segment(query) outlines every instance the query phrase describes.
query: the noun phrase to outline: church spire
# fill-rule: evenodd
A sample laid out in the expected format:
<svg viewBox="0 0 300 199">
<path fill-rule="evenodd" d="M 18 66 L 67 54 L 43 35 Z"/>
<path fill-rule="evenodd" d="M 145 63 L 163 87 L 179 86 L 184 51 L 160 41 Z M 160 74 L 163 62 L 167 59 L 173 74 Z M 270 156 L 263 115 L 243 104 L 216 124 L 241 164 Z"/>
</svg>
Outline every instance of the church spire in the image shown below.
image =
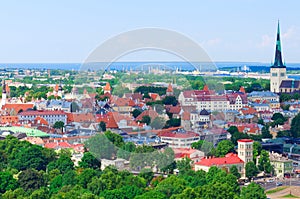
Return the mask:
<svg viewBox="0 0 300 199">
<path fill-rule="evenodd" d="M 285 68 L 287 67 L 283 64 L 282 57 L 281 47 L 280 34 L 280 26 L 279 21 L 278 19 L 277 35 L 276 46 L 275 55 L 275 59 L 274 64 L 270 67 L 275 68 Z"/>
</svg>

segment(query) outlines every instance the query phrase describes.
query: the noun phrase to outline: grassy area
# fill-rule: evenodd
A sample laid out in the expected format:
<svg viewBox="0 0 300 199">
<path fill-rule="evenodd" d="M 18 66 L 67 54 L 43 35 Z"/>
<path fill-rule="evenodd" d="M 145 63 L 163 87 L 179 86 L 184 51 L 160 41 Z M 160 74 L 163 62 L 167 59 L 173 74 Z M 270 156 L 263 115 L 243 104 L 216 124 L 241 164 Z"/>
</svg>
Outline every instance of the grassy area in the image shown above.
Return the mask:
<svg viewBox="0 0 300 199">
<path fill-rule="evenodd" d="M 281 186 L 283 187 L 278 187 L 274 189 L 266 191 L 266 194 L 272 194 L 283 190 L 287 188 L 286 186 Z"/>
<path fill-rule="evenodd" d="M 291 194 L 287 194 L 289 195 L 282 196 L 282 198 L 300 198 L 296 196 Z"/>
</svg>

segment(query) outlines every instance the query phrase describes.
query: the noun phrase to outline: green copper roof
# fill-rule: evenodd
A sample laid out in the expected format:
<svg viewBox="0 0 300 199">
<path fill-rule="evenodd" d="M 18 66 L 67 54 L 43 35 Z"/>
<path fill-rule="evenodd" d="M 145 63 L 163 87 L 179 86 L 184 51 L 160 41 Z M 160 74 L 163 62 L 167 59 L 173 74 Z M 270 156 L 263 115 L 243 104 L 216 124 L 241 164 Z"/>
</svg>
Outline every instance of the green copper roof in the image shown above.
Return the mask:
<svg viewBox="0 0 300 199">
<path fill-rule="evenodd" d="M 36 129 L 31 128 L 19 127 L 0 127 L 1 132 L 3 130 L 11 131 L 15 133 L 27 133 L 25 134 L 29 137 L 48 137 L 50 136 L 46 133 Z"/>
<path fill-rule="evenodd" d="M 275 68 L 285 68 L 287 67 L 283 64 L 282 57 L 281 45 L 280 36 L 280 25 L 278 20 L 277 35 L 276 46 L 275 55 L 275 59 L 274 64 L 270 67 Z"/>
</svg>

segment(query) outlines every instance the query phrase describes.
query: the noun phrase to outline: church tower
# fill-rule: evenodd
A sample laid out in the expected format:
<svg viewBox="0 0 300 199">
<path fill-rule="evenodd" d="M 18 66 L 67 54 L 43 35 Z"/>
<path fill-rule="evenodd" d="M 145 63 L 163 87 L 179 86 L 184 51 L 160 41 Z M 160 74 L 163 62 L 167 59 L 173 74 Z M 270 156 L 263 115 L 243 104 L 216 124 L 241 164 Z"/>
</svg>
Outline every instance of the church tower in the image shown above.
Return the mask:
<svg viewBox="0 0 300 199">
<path fill-rule="evenodd" d="M 7 95 L 6 90 L 6 85 L 5 80 L 3 80 L 2 87 L 2 94 L 1 107 L 5 105 L 6 103 L 6 99 Z"/>
<path fill-rule="evenodd" d="M 282 81 L 283 80 L 287 79 L 286 72 L 286 66 L 283 64 L 281 47 L 280 34 L 280 29 L 279 22 L 278 20 L 277 37 L 275 55 L 275 60 L 273 65 L 271 66 L 270 71 L 270 91 L 275 93 L 279 93 L 280 91 L 280 85 Z"/>
</svg>

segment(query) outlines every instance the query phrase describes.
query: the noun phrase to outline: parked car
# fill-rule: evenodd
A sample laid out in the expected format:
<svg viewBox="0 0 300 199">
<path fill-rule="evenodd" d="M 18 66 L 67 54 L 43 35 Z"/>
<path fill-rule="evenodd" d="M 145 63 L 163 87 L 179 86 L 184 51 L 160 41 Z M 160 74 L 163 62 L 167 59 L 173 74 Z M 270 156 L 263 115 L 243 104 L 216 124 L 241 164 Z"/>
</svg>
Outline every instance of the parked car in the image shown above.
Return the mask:
<svg viewBox="0 0 300 199">
<path fill-rule="evenodd" d="M 274 179 L 268 179 L 267 182 L 270 183 L 274 182 Z"/>
<path fill-rule="evenodd" d="M 278 182 L 277 181 L 276 186 L 282 186 L 284 184 L 282 182 Z"/>
</svg>

